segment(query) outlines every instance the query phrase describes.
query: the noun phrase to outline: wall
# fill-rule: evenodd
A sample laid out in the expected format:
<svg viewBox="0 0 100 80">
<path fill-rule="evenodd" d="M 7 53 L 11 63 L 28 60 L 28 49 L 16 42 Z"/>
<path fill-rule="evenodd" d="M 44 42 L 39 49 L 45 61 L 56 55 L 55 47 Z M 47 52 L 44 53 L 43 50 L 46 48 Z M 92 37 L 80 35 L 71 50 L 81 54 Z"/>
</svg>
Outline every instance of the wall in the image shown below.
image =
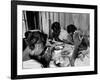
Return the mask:
<svg viewBox="0 0 100 80">
<path fill-rule="evenodd" d="M 10 0 L 0 0 L 0 29 L 1 27 L 0 32 L 0 80 L 10 80 L 10 68 L 11 62 L 10 64 L 11 58 L 10 56 L 11 52 L 10 48 L 11 46 L 11 21 L 10 6 Z M 99 72 L 98 72 L 99 74 L 97 75 L 93 75 L 77 76 L 61 77 L 49 78 L 33 79 L 30 80 L 100 80 L 100 58 L 100 54 L 98 54 L 98 62 Z M 97 4 L 98 6 L 98 10 L 99 8 L 98 14 L 100 14 L 100 3 L 99 5 L 100 1 L 100 0 L 35 0 L 38 1 L 52 2 L 65 3 L 74 3 L 78 4 L 76 3 L 81 4 Z M 100 38 L 99 36 L 98 41 L 98 49 L 99 47 L 98 51 L 99 51 L 98 53 L 100 53 Z M 100 27 L 98 27 L 98 34 L 100 34 Z M 98 21 L 100 21 L 100 15 L 98 17 Z M 98 22 L 98 26 L 100 26 L 100 22 Z M 28 80 L 30 79 L 26 79 L 24 80 Z"/>
<path fill-rule="evenodd" d="M 78 14 L 72 13 L 63 13 L 55 12 L 57 13 L 53 12 L 39 12 L 42 19 L 42 21 L 39 21 L 43 24 L 39 24 L 43 26 L 43 31 L 48 34 L 49 32 L 49 30 L 53 22 L 59 22 L 62 28 L 66 29 L 69 24 L 74 24 L 77 28 L 82 30 L 83 31 L 87 32 L 90 30 L 88 30 L 90 26 L 89 25 L 89 14 L 80 14 L 76 13 Z"/>
<path fill-rule="evenodd" d="M 89 17 L 90 15 L 85 13 L 81 14 L 83 13 L 71 13 L 57 12 L 42 12 L 41 11 L 36 14 L 39 14 L 39 17 L 34 19 L 33 21 L 32 19 L 32 23 L 34 21 L 35 23 L 36 19 L 40 18 L 39 19 L 39 22 L 38 23 L 41 30 L 45 33 L 49 35 L 50 31 L 49 33 L 50 30 L 48 30 L 52 28 L 50 28 L 53 23 L 55 22 L 59 22 L 61 27 L 65 29 L 67 29 L 67 26 L 71 24 L 73 24 L 79 29 L 85 33 L 85 32 L 89 32 L 89 26 L 90 28 L 89 24 L 90 25 L 89 21 Z M 27 24 L 24 23 L 27 23 L 25 18 L 24 16 L 23 22 L 23 26 L 22 24 L 23 30 L 23 36 L 26 30 L 27 32 L 27 26 L 28 28 Z M 32 27 L 34 27 L 33 25 Z"/>
</svg>

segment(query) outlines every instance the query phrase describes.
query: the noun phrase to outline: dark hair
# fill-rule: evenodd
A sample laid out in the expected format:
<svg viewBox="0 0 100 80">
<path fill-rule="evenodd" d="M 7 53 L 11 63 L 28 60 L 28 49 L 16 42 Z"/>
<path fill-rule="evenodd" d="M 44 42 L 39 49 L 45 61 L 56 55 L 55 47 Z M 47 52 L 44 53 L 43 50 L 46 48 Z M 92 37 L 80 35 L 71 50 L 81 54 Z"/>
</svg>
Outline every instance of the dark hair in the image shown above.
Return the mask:
<svg viewBox="0 0 100 80">
<path fill-rule="evenodd" d="M 53 37 L 56 41 L 60 41 L 58 37 L 59 37 L 60 31 L 61 30 L 60 23 L 58 22 L 54 22 L 51 27 L 52 31 L 53 29 L 52 35 L 52 39 Z"/>
<path fill-rule="evenodd" d="M 60 31 L 61 27 L 60 29 L 60 23 L 58 22 L 54 22 L 51 27 L 51 29 L 55 32 L 56 32 Z"/>
<path fill-rule="evenodd" d="M 74 33 L 77 29 L 75 25 L 71 24 L 67 26 L 67 32 L 70 33 Z"/>
<path fill-rule="evenodd" d="M 25 33 L 25 36 L 27 45 L 29 45 L 30 49 L 34 49 L 36 43 L 43 43 L 43 46 L 45 46 L 47 37 L 47 35 L 42 32 L 38 31 L 32 32 L 29 31 Z"/>
</svg>

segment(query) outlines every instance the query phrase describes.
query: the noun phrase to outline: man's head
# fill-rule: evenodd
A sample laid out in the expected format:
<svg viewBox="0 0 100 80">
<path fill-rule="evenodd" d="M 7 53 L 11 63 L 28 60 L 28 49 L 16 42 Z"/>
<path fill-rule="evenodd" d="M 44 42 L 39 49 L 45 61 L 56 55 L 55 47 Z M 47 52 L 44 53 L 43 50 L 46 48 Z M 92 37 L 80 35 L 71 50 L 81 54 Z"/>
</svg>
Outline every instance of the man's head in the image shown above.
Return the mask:
<svg viewBox="0 0 100 80">
<path fill-rule="evenodd" d="M 75 25 L 71 24 L 67 26 L 67 31 L 69 34 L 73 34 L 77 29 Z"/>
<path fill-rule="evenodd" d="M 37 44 L 41 43 L 43 47 L 44 46 L 45 46 L 46 41 L 47 37 L 47 35 L 42 32 L 38 31 L 27 31 L 25 34 L 25 40 L 30 49 L 33 50 L 35 48 L 35 44 Z"/>
</svg>

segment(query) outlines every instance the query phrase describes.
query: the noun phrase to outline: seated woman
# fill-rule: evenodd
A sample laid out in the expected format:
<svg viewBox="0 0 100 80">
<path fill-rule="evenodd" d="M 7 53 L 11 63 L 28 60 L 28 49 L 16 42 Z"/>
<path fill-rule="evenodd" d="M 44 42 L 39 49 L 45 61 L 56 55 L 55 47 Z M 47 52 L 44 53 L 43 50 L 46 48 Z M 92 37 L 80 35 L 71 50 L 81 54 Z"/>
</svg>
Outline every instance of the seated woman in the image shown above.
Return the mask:
<svg viewBox="0 0 100 80">
<path fill-rule="evenodd" d="M 52 35 L 52 40 L 55 39 L 53 40 L 61 42 L 63 41 L 59 39 L 60 31 L 61 31 L 61 27 L 59 22 L 55 22 L 51 25 Z"/>
</svg>

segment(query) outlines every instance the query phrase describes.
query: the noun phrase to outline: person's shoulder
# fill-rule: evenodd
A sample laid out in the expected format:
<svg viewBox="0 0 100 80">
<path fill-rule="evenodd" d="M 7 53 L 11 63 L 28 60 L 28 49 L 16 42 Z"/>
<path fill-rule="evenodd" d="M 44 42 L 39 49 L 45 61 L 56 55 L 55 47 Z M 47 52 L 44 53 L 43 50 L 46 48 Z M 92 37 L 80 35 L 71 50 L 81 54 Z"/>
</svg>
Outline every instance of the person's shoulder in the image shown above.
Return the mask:
<svg viewBox="0 0 100 80">
<path fill-rule="evenodd" d="M 61 30 L 59 37 L 61 40 L 66 39 L 67 39 L 68 34 L 66 30 L 62 29 Z"/>
<path fill-rule="evenodd" d="M 63 29 L 61 29 L 61 34 L 68 35 L 67 31 Z"/>
</svg>

